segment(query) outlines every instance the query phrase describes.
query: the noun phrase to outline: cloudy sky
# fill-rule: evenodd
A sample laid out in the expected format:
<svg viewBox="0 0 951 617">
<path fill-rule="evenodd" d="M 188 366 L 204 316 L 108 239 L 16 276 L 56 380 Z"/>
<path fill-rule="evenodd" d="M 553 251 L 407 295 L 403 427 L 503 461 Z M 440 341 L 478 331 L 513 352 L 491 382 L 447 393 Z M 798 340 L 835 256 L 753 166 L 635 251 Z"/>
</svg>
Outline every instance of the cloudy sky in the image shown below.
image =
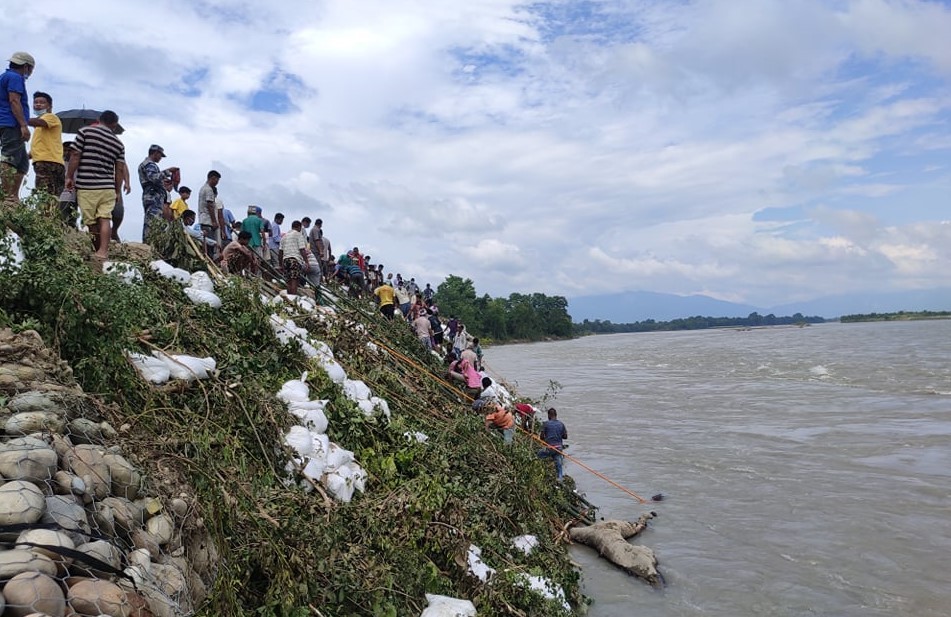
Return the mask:
<svg viewBox="0 0 951 617">
<path fill-rule="evenodd" d="M 697 294 L 767 306 L 849 291 L 924 289 L 951 284 L 951 2 L 903 0 L 571 0 L 523 3 L 513 0 L 352 0 L 267 2 L 263 0 L 89 0 L 81 4 L 51 0 L 39 6 L 2 4 L 0 19 L 6 51 L 29 50 L 39 63 L 27 87 L 51 92 L 56 108 L 112 108 L 120 115 L 129 162 L 136 167 L 152 142 L 165 146 L 168 164 L 182 167 L 184 183 L 197 190 L 209 168 L 222 171 L 221 197 L 236 214 L 252 203 L 293 218 L 320 216 L 335 250 L 356 245 L 391 270 L 436 284 L 450 273 L 472 278 L 479 293 L 540 292 L 571 297 L 629 290 Z M 138 240 L 141 218 L 140 191 L 134 188 L 122 236 Z"/>
</svg>

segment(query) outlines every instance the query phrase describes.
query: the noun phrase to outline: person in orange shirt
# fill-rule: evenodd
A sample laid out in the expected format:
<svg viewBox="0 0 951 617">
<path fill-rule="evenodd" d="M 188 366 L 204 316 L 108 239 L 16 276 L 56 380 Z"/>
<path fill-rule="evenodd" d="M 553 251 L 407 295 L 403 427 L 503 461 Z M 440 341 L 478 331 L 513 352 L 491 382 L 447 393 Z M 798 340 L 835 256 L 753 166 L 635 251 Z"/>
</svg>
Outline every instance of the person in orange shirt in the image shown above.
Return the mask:
<svg viewBox="0 0 951 617">
<path fill-rule="evenodd" d="M 496 404 L 495 410 L 485 416 L 485 426 L 487 430 L 501 430 L 503 437 L 505 445 L 511 445 L 514 436 L 515 428 L 514 418 L 510 411 L 500 405 Z"/>
</svg>

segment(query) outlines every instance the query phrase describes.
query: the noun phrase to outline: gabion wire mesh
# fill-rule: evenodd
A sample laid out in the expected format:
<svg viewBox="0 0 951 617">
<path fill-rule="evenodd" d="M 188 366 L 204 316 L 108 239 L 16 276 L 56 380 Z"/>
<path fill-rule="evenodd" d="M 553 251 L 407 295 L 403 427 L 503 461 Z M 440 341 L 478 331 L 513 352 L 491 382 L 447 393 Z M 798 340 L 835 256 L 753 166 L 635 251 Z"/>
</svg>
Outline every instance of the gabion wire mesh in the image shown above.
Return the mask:
<svg viewBox="0 0 951 617">
<path fill-rule="evenodd" d="M 205 536 L 184 532 L 195 513 L 187 495 L 159 498 L 149 491 L 146 476 L 124 455 L 117 430 L 95 414 L 83 392 L 73 383 L 69 369 L 44 346 L 39 336 L 31 331 L 15 334 L 10 329 L 0 330 L 0 496 L 0 616 L 35 615 L 106 615 L 119 617 L 191 615 L 214 571 L 215 550 Z"/>
</svg>

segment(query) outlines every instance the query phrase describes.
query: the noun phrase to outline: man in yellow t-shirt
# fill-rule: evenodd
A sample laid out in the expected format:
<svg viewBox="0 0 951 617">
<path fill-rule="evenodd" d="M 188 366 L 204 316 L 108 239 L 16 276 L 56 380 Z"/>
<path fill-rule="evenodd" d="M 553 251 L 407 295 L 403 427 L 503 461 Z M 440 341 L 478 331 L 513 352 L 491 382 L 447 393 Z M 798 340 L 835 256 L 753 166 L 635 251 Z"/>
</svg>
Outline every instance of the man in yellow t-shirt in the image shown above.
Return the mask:
<svg viewBox="0 0 951 617">
<path fill-rule="evenodd" d="M 33 117 L 28 120 L 28 124 L 35 128 L 31 140 L 30 154 L 36 176 L 35 190 L 44 191 L 54 200 L 58 201 L 65 187 L 65 170 L 62 140 L 62 122 L 52 111 L 52 99 L 49 94 L 42 92 L 35 92 L 33 96 Z"/>
<path fill-rule="evenodd" d="M 395 289 L 386 281 L 372 292 L 379 298 L 379 306 L 381 314 L 388 319 L 393 319 L 395 311 Z"/>
<path fill-rule="evenodd" d="M 178 220 L 189 207 L 186 202 L 191 193 L 190 187 L 182 186 L 178 189 L 179 197 L 170 204 L 169 209 L 171 216 L 171 220 Z"/>
</svg>

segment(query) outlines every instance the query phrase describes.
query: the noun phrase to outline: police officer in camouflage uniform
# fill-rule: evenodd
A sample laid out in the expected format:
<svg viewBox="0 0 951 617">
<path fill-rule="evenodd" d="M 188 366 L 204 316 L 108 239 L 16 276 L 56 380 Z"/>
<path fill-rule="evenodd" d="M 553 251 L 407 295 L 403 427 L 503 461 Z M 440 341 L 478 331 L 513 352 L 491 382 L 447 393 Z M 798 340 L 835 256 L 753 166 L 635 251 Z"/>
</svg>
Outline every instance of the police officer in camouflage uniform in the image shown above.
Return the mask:
<svg viewBox="0 0 951 617">
<path fill-rule="evenodd" d="M 157 163 L 166 156 L 161 146 L 154 144 L 150 146 L 148 155 L 138 167 L 138 176 L 142 189 L 142 199 L 144 211 L 142 242 L 146 242 L 150 224 L 155 220 L 163 217 L 168 195 L 167 191 L 163 185 L 164 174 Z"/>
</svg>

